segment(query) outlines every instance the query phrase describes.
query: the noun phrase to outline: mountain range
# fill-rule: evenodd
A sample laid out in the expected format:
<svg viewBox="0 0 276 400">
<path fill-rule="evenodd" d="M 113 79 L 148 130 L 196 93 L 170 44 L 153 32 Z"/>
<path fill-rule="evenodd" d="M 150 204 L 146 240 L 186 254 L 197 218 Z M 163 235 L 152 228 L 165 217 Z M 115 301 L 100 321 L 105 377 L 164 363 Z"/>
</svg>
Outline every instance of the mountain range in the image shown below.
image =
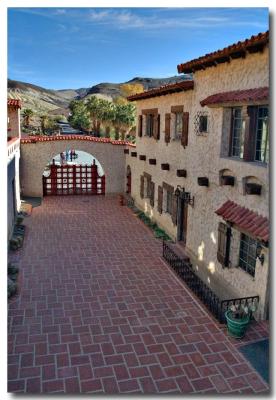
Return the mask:
<svg viewBox="0 0 276 400">
<path fill-rule="evenodd" d="M 123 96 L 121 89 L 122 84 L 142 84 L 145 90 L 156 88 L 168 84 L 182 81 L 192 78 L 188 75 L 181 75 L 165 78 L 152 78 L 136 77 L 126 82 L 120 83 L 114 83 L 106 82 L 95 85 L 88 88 L 70 89 L 54 90 L 45 88 L 29 83 L 8 79 L 8 97 L 13 98 L 20 98 L 23 104 L 23 108 L 30 108 L 37 113 L 61 114 L 68 115 L 68 107 L 71 100 L 76 99 L 83 99 L 92 95 L 107 99 L 112 100 L 119 96 Z"/>
</svg>

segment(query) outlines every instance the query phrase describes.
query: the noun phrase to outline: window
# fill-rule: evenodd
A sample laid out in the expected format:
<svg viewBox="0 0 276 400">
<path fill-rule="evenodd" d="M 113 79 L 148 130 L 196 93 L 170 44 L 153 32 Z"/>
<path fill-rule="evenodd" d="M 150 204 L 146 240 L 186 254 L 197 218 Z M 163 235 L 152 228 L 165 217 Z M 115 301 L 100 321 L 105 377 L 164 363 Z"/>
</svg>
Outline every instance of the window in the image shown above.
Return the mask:
<svg viewBox="0 0 276 400">
<path fill-rule="evenodd" d="M 176 113 L 175 114 L 175 139 L 180 139 L 182 134 L 183 124 L 183 112 L 178 112 Z"/>
<path fill-rule="evenodd" d="M 255 160 L 260 162 L 267 163 L 269 159 L 269 141 L 268 118 L 268 106 L 259 106 L 258 109 L 257 118 L 256 137 L 255 156 Z"/>
<path fill-rule="evenodd" d="M 173 192 L 169 191 L 166 191 L 166 212 L 170 214 L 172 214 L 172 202 Z"/>
<path fill-rule="evenodd" d="M 147 198 L 151 198 L 151 177 L 148 177 L 147 175 L 146 180 L 146 196 Z"/>
<path fill-rule="evenodd" d="M 242 158 L 243 158 L 244 144 L 244 126 L 242 118 L 242 108 L 240 107 L 238 108 L 233 108 L 232 111 L 232 141 L 231 156 Z"/>
<path fill-rule="evenodd" d="M 199 118 L 199 132 L 202 133 L 207 133 L 208 131 L 208 119 L 207 115 L 201 115 Z"/>
<path fill-rule="evenodd" d="M 151 137 L 153 136 L 154 120 L 154 115 L 152 114 L 147 114 L 146 119 L 146 134 L 147 136 Z"/>
<path fill-rule="evenodd" d="M 239 266 L 253 277 L 255 276 L 255 269 L 257 253 L 257 248 L 258 242 L 252 238 L 242 233 L 241 235 L 240 242 L 240 243 Z"/>
</svg>

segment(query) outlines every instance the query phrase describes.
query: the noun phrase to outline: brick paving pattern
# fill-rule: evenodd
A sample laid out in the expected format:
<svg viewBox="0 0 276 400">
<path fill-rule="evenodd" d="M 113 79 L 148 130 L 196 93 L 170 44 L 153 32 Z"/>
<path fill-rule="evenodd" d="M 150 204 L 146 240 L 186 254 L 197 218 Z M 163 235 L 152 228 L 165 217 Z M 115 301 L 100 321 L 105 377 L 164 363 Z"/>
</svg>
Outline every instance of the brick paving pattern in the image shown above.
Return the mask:
<svg viewBox="0 0 276 400">
<path fill-rule="evenodd" d="M 222 329 L 184 285 L 161 259 L 161 242 L 125 207 L 119 206 L 117 197 L 72 197 L 45 198 L 42 205 L 33 209 L 31 217 L 25 219 L 27 230 L 23 249 L 9 256 L 20 268 L 20 293 L 9 302 L 8 385 L 8 392 L 49 393 L 218 393 L 263 393 L 268 391 L 268 386 L 245 359 Z"/>
</svg>

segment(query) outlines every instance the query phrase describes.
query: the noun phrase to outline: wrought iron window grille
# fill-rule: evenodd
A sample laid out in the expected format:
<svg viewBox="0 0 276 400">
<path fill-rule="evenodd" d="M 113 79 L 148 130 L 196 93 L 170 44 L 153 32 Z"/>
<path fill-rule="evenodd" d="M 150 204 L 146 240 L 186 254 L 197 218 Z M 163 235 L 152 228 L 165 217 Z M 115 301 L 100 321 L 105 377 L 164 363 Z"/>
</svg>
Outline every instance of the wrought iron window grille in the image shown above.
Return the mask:
<svg viewBox="0 0 276 400">
<path fill-rule="evenodd" d="M 205 136 L 209 131 L 209 115 L 207 111 L 199 111 L 195 114 L 194 121 L 194 131 L 196 135 L 201 136 Z"/>
</svg>

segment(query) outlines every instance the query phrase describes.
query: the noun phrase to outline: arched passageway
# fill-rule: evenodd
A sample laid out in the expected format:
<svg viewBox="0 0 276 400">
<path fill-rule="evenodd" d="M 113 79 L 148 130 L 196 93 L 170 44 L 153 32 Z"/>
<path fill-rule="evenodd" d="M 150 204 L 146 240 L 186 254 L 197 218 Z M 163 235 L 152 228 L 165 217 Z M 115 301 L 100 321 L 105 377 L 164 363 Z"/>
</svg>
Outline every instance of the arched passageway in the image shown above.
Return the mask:
<svg viewBox="0 0 276 400">
<path fill-rule="evenodd" d="M 20 173 L 22 196 L 43 197 L 43 184 L 42 175 L 48 163 L 52 163 L 53 158 L 57 157 L 57 165 L 59 165 L 60 157 L 60 153 L 67 149 L 73 149 L 84 152 L 95 159 L 95 162 L 98 167 L 97 171 L 100 177 L 103 173 L 105 177 L 105 194 L 123 193 L 124 189 L 125 167 L 125 155 L 124 153 L 125 143 L 111 140 L 87 137 L 72 137 L 42 138 L 21 139 L 21 143 Z M 104 171 L 101 173 L 100 165 Z M 66 165 L 70 165 L 70 161 Z"/>
<path fill-rule="evenodd" d="M 67 149 L 53 157 L 52 162 L 48 163 L 43 173 L 42 179 L 43 181 L 43 196 L 56 195 L 105 195 L 105 178 L 104 171 L 99 161 L 89 153 L 79 150 Z"/>
</svg>

